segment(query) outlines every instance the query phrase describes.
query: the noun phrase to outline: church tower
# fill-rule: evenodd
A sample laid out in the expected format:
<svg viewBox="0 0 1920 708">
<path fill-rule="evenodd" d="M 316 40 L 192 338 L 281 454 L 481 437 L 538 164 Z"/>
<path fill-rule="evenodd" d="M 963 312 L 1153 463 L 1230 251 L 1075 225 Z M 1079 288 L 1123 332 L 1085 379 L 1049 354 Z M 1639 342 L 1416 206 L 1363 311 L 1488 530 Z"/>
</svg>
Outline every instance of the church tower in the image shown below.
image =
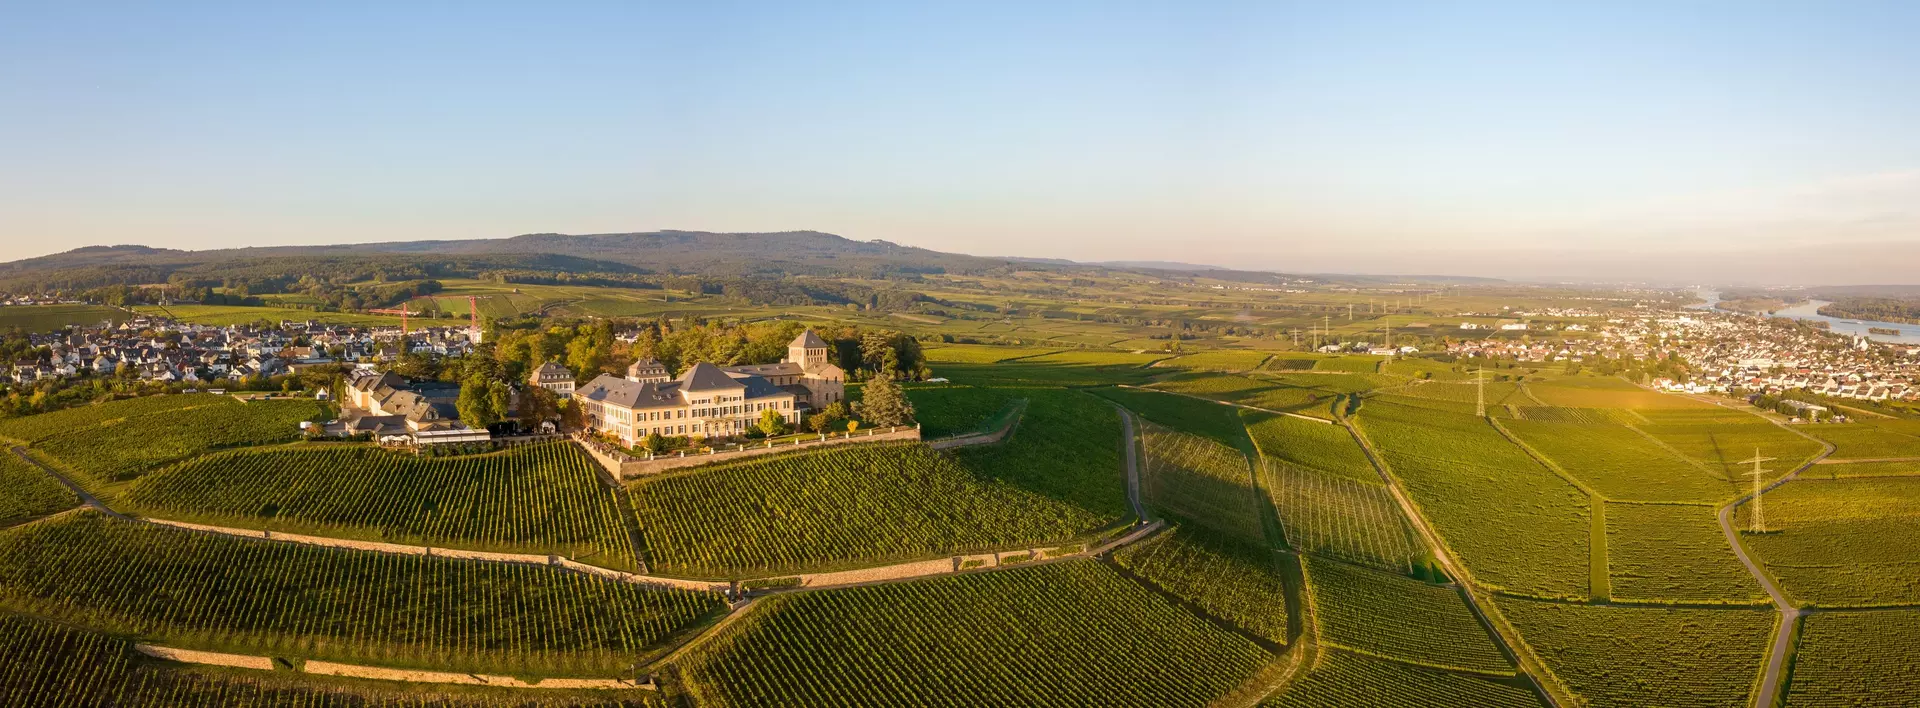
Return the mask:
<svg viewBox="0 0 1920 708">
<path fill-rule="evenodd" d="M 786 360 L 800 365 L 803 370 L 809 372 L 818 371 L 828 366 L 829 345 L 809 328 L 789 344 L 789 352 Z"/>
</svg>

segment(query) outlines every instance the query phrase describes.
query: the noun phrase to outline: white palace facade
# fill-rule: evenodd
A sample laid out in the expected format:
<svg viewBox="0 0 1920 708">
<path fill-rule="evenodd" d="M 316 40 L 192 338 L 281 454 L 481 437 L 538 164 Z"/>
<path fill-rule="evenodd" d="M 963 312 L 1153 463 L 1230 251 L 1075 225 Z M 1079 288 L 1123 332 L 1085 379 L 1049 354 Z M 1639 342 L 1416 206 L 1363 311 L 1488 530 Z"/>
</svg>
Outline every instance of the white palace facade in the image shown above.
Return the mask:
<svg viewBox="0 0 1920 708">
<path fill-rule="evenodd" d="M 629 367 L 626 378 L 603 374 L 572 392 L 572 400 L 581 407 L 586 426 L 597 432 L 614 435 L 631 447 L 651 433 L 666 436 L 721 437 L 745 434 L 768 410 L 777 410 L 789 425 L 796 425 L 806 411 L 820 409 L 844 399 L 844 371 L 829 362 L 830 345 L 809 329 L 790 343 L 787 357 L 781 363 L 722 367 L 707 363 L 693 364 L 677 378 L 670 378 L 663 364 L 653 359 L 641 359 Z"/>
</svg>

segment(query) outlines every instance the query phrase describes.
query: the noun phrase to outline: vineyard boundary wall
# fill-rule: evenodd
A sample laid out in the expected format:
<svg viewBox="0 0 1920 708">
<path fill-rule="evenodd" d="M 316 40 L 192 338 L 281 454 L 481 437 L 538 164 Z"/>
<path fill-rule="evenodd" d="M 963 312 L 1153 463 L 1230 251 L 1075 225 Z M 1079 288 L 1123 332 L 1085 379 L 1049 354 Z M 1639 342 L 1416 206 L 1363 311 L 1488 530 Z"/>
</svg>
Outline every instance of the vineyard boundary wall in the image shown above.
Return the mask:
<svg viewBox="0 0 1920 708">
<path fill-rule="evenodd" d="M 652 475 L 675 469 L 733 461 L 757 456 L 854 443 L 898 441 L 917 441 L 921 439 L 920 429 L 916 426 L 858 431 L 843 436 L 796 440 L 791 444 L 749 446 L 742 449 L 695 454 L 657 456 L 649 460 L 610 453 L 576 438 L 576 443 L 617 480 Z"/>
</svg>

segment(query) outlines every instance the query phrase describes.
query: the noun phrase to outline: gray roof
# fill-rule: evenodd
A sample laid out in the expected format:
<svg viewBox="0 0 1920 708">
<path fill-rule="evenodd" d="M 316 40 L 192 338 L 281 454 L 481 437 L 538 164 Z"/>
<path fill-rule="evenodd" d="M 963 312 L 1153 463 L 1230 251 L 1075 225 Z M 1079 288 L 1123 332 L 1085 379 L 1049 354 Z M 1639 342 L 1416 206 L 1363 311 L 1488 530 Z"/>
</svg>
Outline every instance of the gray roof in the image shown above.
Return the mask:
<svg viewBox="0 0 1920 708">
<path fill-rule="evenodd" d="M 744 389 L 745 385 L 731 377 L 719 367 L 709 363 L 702 362 L 694 365 L 677 379 L 686 392 L 698 392 L 714 390 L 727 390 Z"/>
<path fill-rule="evenodd" d="M 791 342 L 789 347 L 814 348 L 827 348 L 829 345 L 809 328 Z"/>
<path fill-rule="evenodd" d="M 678 406 L 682 401 L 679 390 L 680 381 L 658 382 L 636 382 L 606 374 L 602 374 L 575 391 L 575 396 L 632 409 L 643 409 Z"/>
<path fill-rule="evenodd" d="M 794 362 L 778 362 L 780 363 L 749 365 L 742 365 L 723 367 L 724 371 L 731 374 L 747 374 L 763 376 L 772 375 L 799 375 L 805 373 L 801 365 Z"/>
</svg>

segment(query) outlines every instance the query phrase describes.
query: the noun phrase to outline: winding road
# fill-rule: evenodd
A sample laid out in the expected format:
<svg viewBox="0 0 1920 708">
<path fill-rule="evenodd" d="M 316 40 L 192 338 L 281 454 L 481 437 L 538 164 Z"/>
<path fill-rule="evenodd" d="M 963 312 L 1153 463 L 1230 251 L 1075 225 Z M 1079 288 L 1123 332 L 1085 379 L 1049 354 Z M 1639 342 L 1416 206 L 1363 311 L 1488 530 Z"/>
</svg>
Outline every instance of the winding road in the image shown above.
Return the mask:
<svg viewBox="0 0 1920 708">
<path fill-rule="evenodd" d="M 1771 708 L 1780 689 L 1780 680 L 1792 642 L 1793 629 L 1804 611 L 1794 606 L 1777 584 L 1748 553 L 1732 524 L 1732 517 L 1738 506 L 1792 480 L 1805 470 L 1823 460 L 1835 451 L 1835 445 L 1805 434 L 1783 423 L 1759 416 L 1789 431 L 1823 445 L 1823 451 L 1757 492 L 1748 494 L 1736 499 L 1717 510 L 1716 516 L 1724 535 L 1739 560 L 1769 595 L 1780 614 L 1778 630 L 1769 651 L 1768 662 L 1753 704 L 1758 708 Z"/>
</svg>

